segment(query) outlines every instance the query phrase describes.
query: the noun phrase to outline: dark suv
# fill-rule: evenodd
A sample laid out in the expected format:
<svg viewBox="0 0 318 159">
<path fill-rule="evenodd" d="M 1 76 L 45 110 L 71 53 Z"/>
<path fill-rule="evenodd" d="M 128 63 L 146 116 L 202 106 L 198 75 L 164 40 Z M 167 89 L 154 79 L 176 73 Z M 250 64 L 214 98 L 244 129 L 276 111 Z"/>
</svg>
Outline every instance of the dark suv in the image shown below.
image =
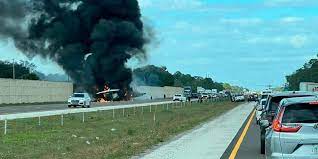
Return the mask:
<svg viewBox="0 0 318 159">
<path fill-rule="evenodd" d="M 279 105 L 281 100 L 285 98 L 305 97 L 313 96 L 317 96 L 317 94 L 313 92 L 306 92 L 294 91 L 292 92 L 287 92 L 275 93 L 268 95 L 267 102 L 263 111 L 261 115 L 261 119 L 259 120 L 268 120 L 270 125 L 271 125 L 273 120 L 275 116 Z M 265 137 L 266 127 L 262 126 L 262 124 L 260 124 L 261 134 L 260 136 L 261 140 L 261 154 L 264 154 L 265 152 Z"/>
</svg>

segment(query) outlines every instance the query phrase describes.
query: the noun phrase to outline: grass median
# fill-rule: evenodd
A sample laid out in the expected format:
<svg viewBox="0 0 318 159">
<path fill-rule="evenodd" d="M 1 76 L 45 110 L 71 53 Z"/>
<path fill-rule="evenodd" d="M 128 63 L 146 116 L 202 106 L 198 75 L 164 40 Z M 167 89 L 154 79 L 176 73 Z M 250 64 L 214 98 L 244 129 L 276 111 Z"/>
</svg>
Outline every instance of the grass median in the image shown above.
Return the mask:
<svg viewBox="0 0 318 159">
<path fill-rule="evenodd" d="M 83 123 L 83 114 L 72 114 L 63 116 L 63 127 L 61 124 L 61 116 L 42 117 L 39 124 L 39 118 L 27 119 L 23 119 L 8 121 L 8 126 L 7 135 L 0 134 L 0 158 L 41 158 L 45 159 L 58 158 L 83 158 L 87 159 L 110 158 L 128 158 L 141 153 L 155 145 L 168 140 L 174 136 L 183 132 L 191 129 L 205 121 L 216 117 L 238 105 L 238 103 L 223 101 L 224 102 L 198 103 L 183 105 L 170 105 L 152 106 L 150 111 L 150 107 L 124 109 L 114 110 L 115 118 L 113 118 L 113 111 L 105 111 L 90 113 L 85 113 L 85 120 Z M 2 120 L 0 133 L 4 132 Z"/>
</svg>

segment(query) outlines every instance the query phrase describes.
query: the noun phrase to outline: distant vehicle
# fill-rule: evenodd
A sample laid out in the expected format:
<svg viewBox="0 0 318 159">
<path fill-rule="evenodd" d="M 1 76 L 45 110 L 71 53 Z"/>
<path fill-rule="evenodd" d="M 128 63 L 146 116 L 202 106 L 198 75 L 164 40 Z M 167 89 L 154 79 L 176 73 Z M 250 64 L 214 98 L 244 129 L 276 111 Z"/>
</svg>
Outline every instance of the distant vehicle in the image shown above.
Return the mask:
<svg viewBox="0 0 318 159">
<path fill-rule="evenodd" d="M 202 93 L 201 96 L 202 99 L 209 99 L 210 98 L 209 94 L 205 93 Z"/>
<path fill-rule="evenodd" d="M 287 98 L 304 97 L 314 96 L 318 95 L 312 92 L 307 92 L 293 91 L 289 91 L 287 92 L 277 93 L 271 94 L 268 96 L 267 101 L 265 107 L 262 112 L 260 121 L 261 120 L 267 120 L 269 123 L 271 125 L 274 118 L 276 114 L 277 109 L 278 109 L 279 102 L 285 98 Z M 261 123 L 260 125 L 261 133 L 260 137 L 261 143 L 261 153 L 264 154 L 265 152 L 265 137 L 266 127 L 263 127 Z"/>
<path fill-rule="evenodd" d="M 257 95 L 253 94 L 249 95 L 248 94 L 248 99 L 246 100 L 251 101 L 258 101 L 258 99 Z"/>
<path fill-rule="evenodd" d="M 268 94 L 261 94 L 260 99 L 260 100 L 264 99 L 268 99 L 266 98 L 270 95 Z"/>
<path fill-rule="evenodd" d="M 173 101 L 185 101 L 188 99 L 186 97 L 181 94 L 177 94 L 173 96 Z"/>
<path fill-rule="evenodd" d="M 219 96 L 216 94 L 212 94 L 211 97 L 213 98 L 217 98 Z"/>
<path fill-rule="evenodd" d="M 267 120 L 262 120 L 261 123 L 264 127 L 267 127 L 265 138 L 265 154 L 267 159 L 273 159 L 284 158 L 289 159 L 293 158 L 302 159 L 318 159 L 318 134 L 317 136 L 318 128 L 318 97 L 304 97 L 302 98 L 295 98 L 285 99 L 281 101 L 277 114 L 273 121 L 273 124 L 270 128 L 270 122 Z"/>
<path fill-rule="evenodd" d="M 73 107 L 71 106 L 75 107 L 80 106 L 84 108 L 85 107 L 89 108 L 91 105 L 91 99 L 88 93 L 74 93 L 73 95 L 69 97 L 68 102 L 68 107 Z"/>
<path fill-rule="evenodd" d="M 192 93 L 192 98 L 199 98 L 199 97 L 198 93 Z"/>
<path fill-rule="evenodd" d="M 302 91 L 303 91 L 318 92 L 318 83 L 308 82 L 301 82 L 299 86 L 299 90 Z"/>
<path fill-rule="evenodd" d="M 273 93 L 273 91 L 269 89 L 265 90 L 263 90 L 261 94 L 269 94 Z"/>
<path fill-rule="evenodd" d="M 256 109 L 256 113 L 255 111 L 256 114 L 255 115 L 257 124 L 259 124 L 259 122 L 261 118 L 262 111 L 264 110 L 266 103 L 267 99 L 261 99 L 259 103 L 257 104 Z"/>
<path fill-rule="evenodd" d="M 197 87 L 197 93 L 200 94 L 204 93 L 205 91 L 206 90 L 202 87 Z"/>
<path fill-rule="evenodd" d="M 183 93 L 186 98 L 191 98 L 192 94 L 192 87 L 191 86 L 187 86 L 185 87 L 184 88 L 184 93 Z"/>
<path fill-rule="evenodd" d="M 235 95 L 234 97 L 234 101 L 237 102 L 241 102 L 245 101 L 245 99 L 244 95 Z"/>
<path fill-rule="evenodd" d="M 268 91 L 263 91 L 259 97 L 259 102 L 264 99 L 267 99 L 270 94 L 272 94 L 272 91 L 270 90 L 266 90 Z"/>
</svg>

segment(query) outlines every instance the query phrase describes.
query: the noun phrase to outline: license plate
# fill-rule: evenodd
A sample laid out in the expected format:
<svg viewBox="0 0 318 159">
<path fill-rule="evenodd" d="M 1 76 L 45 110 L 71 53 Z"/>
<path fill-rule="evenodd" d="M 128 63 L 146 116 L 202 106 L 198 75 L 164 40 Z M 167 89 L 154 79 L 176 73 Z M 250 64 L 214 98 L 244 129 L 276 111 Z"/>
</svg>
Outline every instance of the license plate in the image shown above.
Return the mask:
<svg viewBox="0 0 318 159">
<path fill-rule="evenodd" d="M 312 151 L 314 154 L 318 154 L 318 145 L 313 145 Z"/>
</svg>

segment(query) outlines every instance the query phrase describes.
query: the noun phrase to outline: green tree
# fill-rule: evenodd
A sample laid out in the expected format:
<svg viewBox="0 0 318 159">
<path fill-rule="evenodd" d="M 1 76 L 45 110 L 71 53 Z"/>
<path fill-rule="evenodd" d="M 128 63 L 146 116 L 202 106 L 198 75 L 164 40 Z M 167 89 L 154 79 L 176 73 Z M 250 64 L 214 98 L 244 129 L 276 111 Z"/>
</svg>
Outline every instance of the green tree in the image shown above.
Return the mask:
<svg viewBox="0 0 318 159">
<path fill-rule="evenodd" d="M 36 67 L 35 66 L 35 65 L 26 61 L 20 61 L 14 63 L 15 77 L 17 79 L 22 79 L 35 80 L 39 80 L 39 78 L 34 72 Z M 0 78 L 13 78 L 13 64 L 12 62 L 4 61 L 0 61 Z"/>
<path fill-rule="evenodd" d="M 289 91 L 290 90 L 299 90 L 299 86 L 300 82 L 318 82 L 318 59 L 315 58 L 310 60 L 306 63 L 300 68 L 290 75 L 286 76 L 287 83 Z"/>
</svg>

